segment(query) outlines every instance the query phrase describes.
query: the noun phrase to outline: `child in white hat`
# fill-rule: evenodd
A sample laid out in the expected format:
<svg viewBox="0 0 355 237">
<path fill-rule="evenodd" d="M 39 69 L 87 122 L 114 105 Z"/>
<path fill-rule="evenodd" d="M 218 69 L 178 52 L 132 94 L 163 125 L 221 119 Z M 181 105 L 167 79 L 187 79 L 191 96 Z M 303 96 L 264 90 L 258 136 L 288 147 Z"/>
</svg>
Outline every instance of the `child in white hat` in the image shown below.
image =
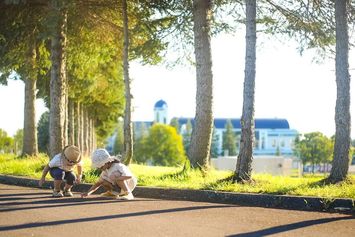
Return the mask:
<svg viewBox="0 0 355 237">
<path fill-rule="evenodd" d="M 48 171 L 54 180 L 54 184 L 53 197 L 73 196 L 71 189 L 75 180 L 76 184 L 81 182 L 82 172 L 81 157 L 81 153 L 78 147 L 71 145 L 64 147 L 63 151 L 52 158 L 49 163 L 45 166 L 43 170 L 41 179 L 39 181 L 39 186 L 42 186 L 45 180 Z M 61 183 L 65 180 L 64 192 L 61 191 Z M 73 170 L 75 166 L 77 167 L 78 177 L 74 174 Z"/>
<path fill-rule="evenodd" d="M 81 194 L 82 197 L 86 197 L 95 192 L 101 185 L 108 191 L 100 195 L 103 196 L 113 197 L 126 200 L 130 200 L 134 199 L 132 192 L 137 184 L 137 180 L 127 166 L 120 162 L 119 158 L 111 156 L 105 149 L 98 149 L 93 152 L 91 157 L 92 161 L 92 167 L 100 169 L 102 171 L 100 176 L 99 181 L 92 185 L 92 187 L 86 192 Z M 119 194 L 113 192 L 113 186 L 116 185 L 122 190 Z"/>
</svg>

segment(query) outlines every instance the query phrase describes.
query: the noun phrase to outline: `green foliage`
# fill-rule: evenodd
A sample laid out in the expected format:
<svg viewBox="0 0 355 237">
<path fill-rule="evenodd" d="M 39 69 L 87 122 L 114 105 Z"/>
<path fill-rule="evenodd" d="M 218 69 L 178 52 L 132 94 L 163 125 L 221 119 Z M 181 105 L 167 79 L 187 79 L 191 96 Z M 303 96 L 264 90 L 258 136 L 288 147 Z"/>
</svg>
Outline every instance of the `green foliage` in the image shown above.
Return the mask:
<svg viewBox="0 0 355 237">
<path fill-rule="evenodd" d="M 14 143 L 14 142 L 13 138 L 9 137 L 7 134 L 7 132 L 1 129 L 0 130 L 0 153 L 12 153 L 14 149 L 13 145 Z"/>
<path fill-rule="evenodd" d="M 229 156 L 233 156 L 237 155 L 236 143 L 237 143 L 235 131 L 234 133 L 233 129 L 233 125 L 230 119 L 228 119 L 225 127 L 226 131 L 223 134 L 223 140 L 222 147 L 223 151 L 228 151 Z"/>
<path fill-rule="evenodd" d="M 37 79 L 37 75 L 44 75 L 49 69 L 49 54 L 43 53 L 46 37 L 44 33 L 45 29 L 45 19 L 48 12 L 44 10 L 45 7 L 36 4 L 31 6 L 24 6 L 22 1 L 21 4 L 5 4 L 1 3 L 2 13 L 0 17 L 0 33 L 1 37 L 0 50 L 0 69 L 2 73 L 0 81 L 5 83 L 11 73 L 15 72 L 23 79 L 31 78 L 32 79 Z M 30 60 L 31 52 L 33 49 L 36 51 L 35 60 L 33 61 Z"/>
<path fill-rule="evenodd" d="M 138 185 L 143 186 L 173 188 L 223 191 L 245 193 L 262 193 L 267 194 L 290 195 L 312 196 L 328 198 L 350 198 L 355 199 L 355 175 L 349 175 L 348 182 L 344 182 L 336 185 L 329 185 L 323 183 L 325 175 L 311 175 L 300 178 L 279 176 L 274 176 L 266 174 L 256 174 L 252 176 L 255 182 L 246 184 L 232 183 L 230 177 L 234 174 L 229 171 L 222 171 L 212 170 L 208 173 L 203 174 L 198 170 L 179 167 L 145 166 L 143 165 L 131 164 L 130 168 L 135 176 L 138 178 Z M 19 158 L 11 154 L 0 154 L 0 174 L 24 176 L 40 179 L 44 165 L 49 161 L 48 156 L 41 154 L 37 157 L 31 157 Z M 99 171 L 90 168 L 90 163 L 89 159 L 83 159 L 85 182 L 93 183 L 99 178 Z"/>
<path fill-rule="evenodd" d="M 300 43 L 299 49 L 301 53 L 306 49 L 315 48 L 319 50 L 318 55 L 324 55 L 324 52 L 332 52 L 335 44 L 335 30 L 334 1 L 312 1 L 307 3 L 304 1 L 276 1 L 266 0 L 266 4 L 263 6 L 264 10 L 267 14 L 267 21 L 265 21 L 266 33 L 287 35 Z M 349 10 L 349 16 L 351 15 Z"/>
<path fill-rule="evenodd" d="M 95 119 L 95 129 L 97 137 L 97 145 L 104 144 L 107 136 L 112 133 L 115 128 L 118 117 L 122 116 L 124 108 L 124 90 L 121 55 L 123 46 L 122 19 L 120 5 L 113 1 L 97 1 L 94 6 L 84 1 L 64 1 L 58 8 L 65 8 L 68 15 L 66 34 L 67 46 L 65 50 L 69 90 L 68 91 L 69 98 L 74 102 L 78 102 L 90 112 L 89 116 Z M 36 79 L 39 90 L 38 95 L 44 99 L 49 108 L 50 54 L 50 43 L 49 39 L 55 24 L 60 19 L 54 14 L 50 14 L 49 4 L 40 4 L 29 1 L 9 1 L 10 5 L 0 3 L 2 11 L 0 18 L 0 83 L 6 83 L 10 74 L 14 71 L 23 79 L 31 78 Z M 162 42 L 159 34 L 161 22 L 152 20 L 151 16 L 156 13 L 149 8 L 140 7 L 141 2 L 129 2 L 130 55 L 130 59 L 140 59 L 145 63 L 158 63 L 161 59 L 161 51 L 165 49 L 166 44 Z M 27 63 L 30 49 L 34 44 L 36 48 L 36 61 L 32 64 Z M 36 73 L 29 77 L 30 73 Z M 45 145 L 41 148 L 45 151 Z"/>
<path fill-rule="evenodd" d="M 150 129 L 149 134 L 146 140 L 145 145 L 145 154 L 148 160 L 149 160 L 155 165 L 169 166 L 173 166 L 182 165 L 186 158 L 185 153 L 183 148 L 182 137 L 176 131 L 176 129 L 168 125 L 160 124 L 154 124 Z"/>
<path fill-rule="evenodd" d="M 42 171 L 44 167 L 47 163 L 49 159 L 47 158 L 49 157 L 44 154 L 40 154 L 40 155 L 36 157 L 34 156 L 18 157 L 13 154 L 0 154 L 0 172 L 1 174 L 5 174 L 21 176 L 27 176 L 36 178 L 40 178 L 41 176 Z"/>
<path fill-rule="evenodd" d="M 175 127 L 176 131 L 179 133 L 180 133 L 180 129 L 179 122 L 178 118 L 173 118 L 170 122 L 170 126 Z"/>
<path fill-rule="evenodd" d="M 314 164 L 327 163 L 331 162 L 334 143 L 333 141 L 321 133 L 319 132 L 313 132 L 305 134 L 303 139 L 295 139 L 295 148 L 294 150 L 296 154 L 301 160 L 303 164 L 311 163 L 314 168 Z"/>
<path fill-rule="evenodd" d="M 49 154 L 49 112 L 47 111 L 41 115 L 39 122 L 38 120 L 37 130 L 38 144 L 38 148 L 39 152 L 45 153 Z"/>
</svg>

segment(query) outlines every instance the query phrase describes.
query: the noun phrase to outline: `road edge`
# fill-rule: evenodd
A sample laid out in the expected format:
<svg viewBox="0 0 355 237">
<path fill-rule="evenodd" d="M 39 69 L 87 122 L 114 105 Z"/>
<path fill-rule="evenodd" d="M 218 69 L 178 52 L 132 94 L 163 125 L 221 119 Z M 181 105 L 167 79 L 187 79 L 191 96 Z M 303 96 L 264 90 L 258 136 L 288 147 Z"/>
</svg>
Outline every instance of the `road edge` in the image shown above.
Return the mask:
<svg viewBox="0 0 355 237">
<path fill-rule="evenodd" d="M 257 194 L 237 193 L 206 190 L 193 190 L 153 187 L 137 186 L 133 193 L 136 197 L 177 200 L 184 200 L 200 202 L 206 202 L 241 205 L 246 206 L 286 209 L 309 211 L 336 212 L 355 214 L 355 200 L 351 199 L 335 198 L 336 199 L 313 197 L 281 195 Z M 38 187 L 38 180 L 32 178 L 0 174 L 0 183 L 30 187 Z M 73 187 L 73 191 L 80 192 L 87 191 L 91 186 L 91 184 L 78 184 Z M 52 188 L 52 181 L 46 181 L 43 186 L 43 188 Z"/>
</svg>

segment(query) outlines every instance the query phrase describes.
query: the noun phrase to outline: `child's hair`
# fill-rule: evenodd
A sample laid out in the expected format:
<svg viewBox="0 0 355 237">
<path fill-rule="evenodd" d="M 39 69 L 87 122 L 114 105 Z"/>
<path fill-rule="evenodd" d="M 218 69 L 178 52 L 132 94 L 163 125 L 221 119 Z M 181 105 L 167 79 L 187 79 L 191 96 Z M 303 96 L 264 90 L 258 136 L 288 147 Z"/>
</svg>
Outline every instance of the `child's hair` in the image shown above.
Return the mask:
<svg viewBox="0 0 355 237">
<path fill-rule="evenodd" d="M 121 155 L 117 155 L 113 157 L 115 159 L 109 163 L 121 163 Z"/>
</svg>

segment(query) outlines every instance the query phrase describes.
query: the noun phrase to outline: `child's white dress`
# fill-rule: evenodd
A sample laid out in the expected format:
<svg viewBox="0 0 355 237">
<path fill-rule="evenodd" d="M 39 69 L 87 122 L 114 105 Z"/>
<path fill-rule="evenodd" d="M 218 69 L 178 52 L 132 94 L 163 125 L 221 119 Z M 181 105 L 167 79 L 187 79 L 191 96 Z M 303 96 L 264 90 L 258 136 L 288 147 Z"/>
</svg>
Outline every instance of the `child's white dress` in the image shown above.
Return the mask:
<svg viewBox="0 0 355 237">
<path fill-rule="evenodd" d="M 110 168 L 103 171 L 102 172 L 100 176 L 100 178 L 105 180 L 109 182 L 114 185 L 117 182 L 115 181 L 118 177 L 123 176 L 131 176 L 132 178 L 125 180 L 126 184 L 129 189 L 128 191 L 132 192 L 136 186 L 137 184 L 137 180 L 127 166 L 121 163 L 113 163 Z"/>
</svg>

